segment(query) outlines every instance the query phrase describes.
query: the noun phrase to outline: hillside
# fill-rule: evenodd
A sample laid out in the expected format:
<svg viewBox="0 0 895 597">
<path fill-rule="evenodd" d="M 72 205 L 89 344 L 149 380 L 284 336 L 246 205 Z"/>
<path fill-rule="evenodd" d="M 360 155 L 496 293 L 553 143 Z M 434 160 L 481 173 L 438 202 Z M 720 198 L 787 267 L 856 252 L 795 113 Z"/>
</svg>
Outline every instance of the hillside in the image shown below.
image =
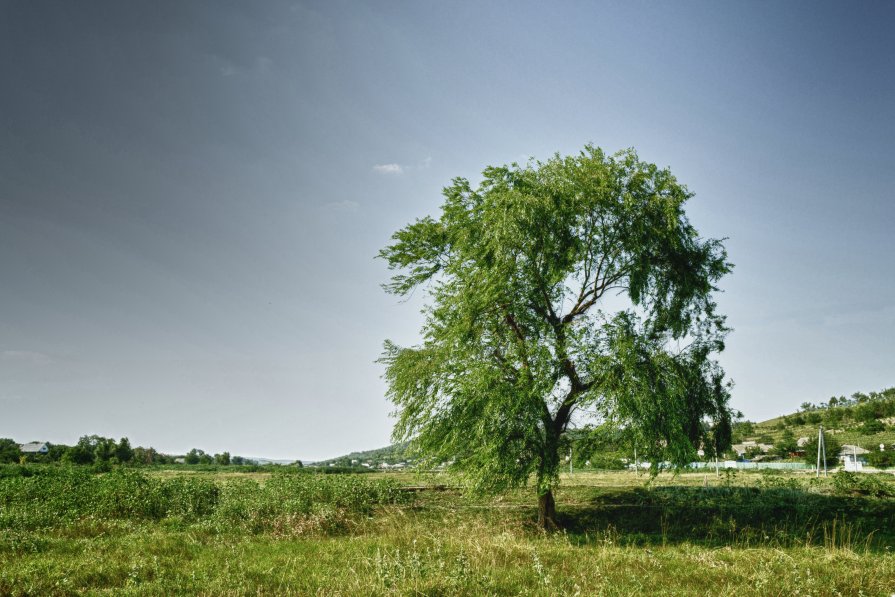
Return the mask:
<svg viewBox="0 0 895 597">
<path fill-rule="evenodd" d="M 843 445 L 852 444 L 878 453 L 880 444 L 885 445 L 886 457 L 875 456 L 880 466 L 895 466 L 895 412 L 895 387 L 867 394 L 856 392 L 851 397 L 839 396 L 817 404 L 803 403 L 799 411 L 760 422 L 744 420 L 735 423 L 733 442 L 737 444 L 750 441 L 775 447 L 764 457 L 770 459 L 777 457 L 790 460 L 802 459 L 798 445 L 790 445 L 802 438 L 816 439 L 820 425 L 824 427 L 828 443 Z M 318 466 L 333 466 L 381 468 L 383 464 L 390 466 L 413 463 L 407 451 L 407 444 L 397 444 L 373 450 L 356 452 L 314 464 Z M 604 437 L 595 442 L 592 434 L 580 431 L 574 436 L 576 467 L 601 456 L 599 468 L 617 468 L 609 460 L 620 461 L 630 450 L 619 441 Z M 735 453 L 731 452 L 727 456 L 735 459 Z"/>
<path fill-rule="evenodd" d="M 823 426 L 827 438 L 841 445 L 847 444 L 856 445 L 877 454 L 869 459 L 876 460 L 880 466 L 895 466 L 895 388 L 890 388 L 867 394 L 856 392 L 850 397 L 831 397 L 828 401 L 815 404 L 805 402 L 799 411 L 757 423 L 742 421 L 736 424 L 734 430 L 734 442 L 751 441 L 779 446 L 795 438 L 813 438 L 817 436 L 819 428 Z M 879 455 L 881 444 L 885 447 L 886 456 Z"/>
<path fill-rule="evenodd" d="M 364 451 L 353 452 L 346 455 L 323 461 L 311 463 L 310 466 L 321 466 L 375 468 L 384 468 L 383 465 L 391 466 L 406 464 L 409 458 L 406 443 L 400 443 L 376 449 Z"/>
</svg>

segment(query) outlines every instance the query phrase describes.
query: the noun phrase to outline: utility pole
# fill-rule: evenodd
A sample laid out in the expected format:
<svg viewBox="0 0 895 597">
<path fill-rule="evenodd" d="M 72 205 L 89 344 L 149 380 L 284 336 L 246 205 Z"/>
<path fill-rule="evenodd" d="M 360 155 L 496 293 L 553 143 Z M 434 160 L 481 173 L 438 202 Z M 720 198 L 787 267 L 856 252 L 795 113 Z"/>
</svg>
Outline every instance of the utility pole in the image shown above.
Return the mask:
<svg viewBox="0 0 895 597">
<path fill-rule="evenodd" d="M 821 455 L 823 454 L 824 477 L 827 477 L 827 461 L 825 449 L 825 443 L 822 424 L 819 428 L 818 443 L 816 477 L 820 477 Z"/>
</svg>

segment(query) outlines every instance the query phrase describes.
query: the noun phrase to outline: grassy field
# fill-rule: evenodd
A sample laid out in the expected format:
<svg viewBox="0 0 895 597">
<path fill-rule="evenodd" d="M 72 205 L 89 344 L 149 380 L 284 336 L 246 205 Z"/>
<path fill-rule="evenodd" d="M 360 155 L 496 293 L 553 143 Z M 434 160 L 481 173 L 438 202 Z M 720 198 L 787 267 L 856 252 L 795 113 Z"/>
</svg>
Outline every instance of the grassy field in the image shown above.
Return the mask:
<svg viewBox="0 0 895 597">
<path fill-rule="evenodd" d="M 157 595 L 182 594 L 233 595 L 279 594 L 320 595 L 883 595 L 895 594 L 895 477 L 838 475 L 825 480 L 802 474 L 663 474 L 655 479 L 633 473 L 581 473 L 564 478 L 557 502 L 565 531 L 549 535 L 536 530 L 533 491 L 524 489 L 493 498 L 467 497 L 444 476 L 350 475 L 118 472 L 100 476 L 49 467 L 0 474 L 0 595 L 76 594 Z"/>
</svg>

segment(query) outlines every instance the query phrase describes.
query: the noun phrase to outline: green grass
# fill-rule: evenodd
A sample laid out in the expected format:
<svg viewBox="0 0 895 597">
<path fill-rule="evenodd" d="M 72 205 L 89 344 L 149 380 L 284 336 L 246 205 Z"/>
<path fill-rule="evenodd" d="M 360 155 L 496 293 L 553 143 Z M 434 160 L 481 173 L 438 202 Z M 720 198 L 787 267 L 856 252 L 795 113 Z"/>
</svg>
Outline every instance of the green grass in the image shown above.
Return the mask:
<svg viewBox="0 0 895 597">
<path fill-rule="evenodd" d="M 535 507 L 531 488 L 491 498 L 469 498 L 440 475 L 264 475 L 213 473 L 116 473 L 72 480 L 70 471 L 50 470 L 28 477 L 0 475 L 0 595 L 106 594 L 141 595 L 199 594 L 212 595 L 296 594 L 323 595 L 891 595 L 895 590 L 895 478 L 842 475 L 818 480 L 806 474 L 664 474 L 655 479 L 630 473 L 583 473 L 565 477 L 557 501 L 565 531 L 547 536 L 534 527 Z M 428 491 L 402 492 L 401 485 L 432 486 Z M 39 493 L 68 487 L 67 498 Z"/>
</svg>

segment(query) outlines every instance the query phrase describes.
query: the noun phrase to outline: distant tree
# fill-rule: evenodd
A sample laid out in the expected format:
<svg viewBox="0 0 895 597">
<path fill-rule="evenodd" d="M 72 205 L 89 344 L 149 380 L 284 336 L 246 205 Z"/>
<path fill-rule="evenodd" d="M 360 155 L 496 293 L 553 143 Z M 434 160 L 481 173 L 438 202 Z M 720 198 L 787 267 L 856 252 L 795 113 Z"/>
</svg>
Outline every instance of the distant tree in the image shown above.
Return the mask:
<svg viewBox="0 0 895 597">
<path fill-rule="evenodd" d="M 59 462 L 63 460 L 64 456 L 67 451 L 69 447 L 65 445 L 48 443 L 48 451 L 46 455 L 47 461 L 52 462 Z"/>
<path fill-rule="evenodd" d="M 891 449 L 884 451 L 880 451 L 877 449 L 871 451 L 867 456 L 868 464 L 877 468 L 886 468 L 895 467 L 895 449 Z"/>
<path fill-rule="evenodd" d="M 171 455 L 157 452 L 154 448 L 148 448 L 151 453 L 152 462 L 150 463 L 157 464 L 175 464 L 175 457 Z"/>
<path fill-rule="evenodd" d="M 783 432 L 779 441 L 774 444 L 774 453 L 784 459 L 789 458 L 790 454 L 798 451 L 799 449 L 797 442 L 797 439 L 792 431 L 786 428 Z"/>
<path fill-rule="evenodd" d="M 822 415 L 817 412 L 813 411 L 805 414 L 805 420 L 807 424 L 813 425 L 817 425 L 821 423 L 823 419 Z"/>
<path fill-rule="evenodd" d="M 103 463 L 110 462 L 115 455 L 117 446 L 114 439 L 97 436 L 91 436 L 94 447 L 94 462 L 101 462 Z"/>
<path fill-rule="evenodd" d="M 63 460 L 70 463 L 83 465 L 92 464 L 95 460 L 96 436 L 82 436 L 77 443 L 69 448 L 63 456 Z"/>
<path fill-rule="evenodd" d="M 841 408 L 838 407 L 832 408 L 826 411 L 823 416 L 823 424 L 830 428 L 835 428 L 841 425 L 843 416 L 842 415 L 843 412 Z"/>
<path fill-rule="evenodd" d="M 740 422 L 736 425 L 739 431 L 740 431 L 746 436 L 750 436 L 754 434 L 754 422 L 747 420 L 745 420 Z"/>
<path fill-rule="evenodd" d="M 814 409 L 814 405 L 810 402 L 803 402 L 800 407 L 802 411 L 810 411 Z"/>
<path fill-rule="evenodd" d="M 579 155 L 528 164 L 486 168 L 478 190 L 459 177 L 445 190 L 440 219 L 423 218 L 397 232 L 380 256 L 401 273 L 393 277 L 386 290 L 403 297 L 426 288 L 431 299 L 421 345 L 404 349 L 386 341 L 384 357 L 389 396 L 398 409 L 395 439 L 412 441 L 414 450 L 432 463 L 450 462 L 478 491 L 496 491 L 536 480 L 540 523 L 545 528 L 555 527 L 554 491 L 561 468 L 561 445 L 576 413 L 598 409 L 613 425 L 631 430 L 644 457 L 681 463 L 692 461 L 700 444 L 726 446 L 731 436 L 727 386 L 721 368 L 709 357 L 722 348 L 726 329 L 711 297 L 717 282 L 731 268 L 721 241 L 701 239 L 682 209 L 690 194 L 669 171 L 639 160 L 632 150 L 609 156 L 589 145 Z"/>
<path fill-rule="evenodd" d="M 242 465 L 246 464 L 246 460 L 243 457 L 239 456 L 233 456 L 231 459 L 231 463 L 234 465 Z"/>
<path fill-rule="evenodd" d="M 834 434 L 825 433 L 824 438 L 827 466 L 832 467 L 837 466 L 839 461 L 838 456 L 841 449 L 841 444 Z M 810 436 L 808 441 L 804 447 L 805 452 L 804 461 L 809 464 L 816 465 L 817 461 L 818 435 L 815 433 Z"/>
<path fill-rule="evenodd" d="M 194 448 L 185 455 L 184 460 L 186 464 L 199 464 L 202 456 L 204 456 L 204 451 Z"/>
<path fill-rule="evenodd" d="M 878 405 L 872 402 L 865 402 L 859 403 L 859 404 L 853 408 L 853 413 L 855 420 L 862 422 L 871 422 L 877 419 L 881 410 Z"/>
<path fill-rule="evenodd" d="M 133 457 L 132 461 L 136 464 L 152 464 L 152 457 L 149 451 L 151 448 L 148 449 L 140 446 L 133 449 Z"/>
<path fill-rule="evenodd" d="M 128 437 L 122 437 L 115 448 L 114 454 L 119 463 L 125 464 L 126 463 L 130 463 L 134 458 L 134 451 L 130 444 Z"/>
<path fill-rule="evenodd" d="M 861 425 L 859 429 L 862 434 L 869 435 L 874 435 L 885 431 L 886 427 L 883 423 L 876 419 L 871 419 L 873 420 L 866 421 Z"/>
<path fill-rule="evenodd" d="M 20 453 L 21 455 L 19 444 L 13 440 L 8 438 L 0 438 L 0 463 L 15 463 L 19 461 Z"/>
<path fill-rule="evenodd" d="M 229 452 L 224 452 L 222 453 L 214 455 L 214 463 L 221 465 L 231 465 L 231 457 Z"/>
<path fill-rule="evenodd" d="M 751 446 L 744 449 L 743 458 L 746 460 L 751 460 L 758 456 L 763 455 L 764 451 L 760 447 L 756 446 Z"/>
</svg>

